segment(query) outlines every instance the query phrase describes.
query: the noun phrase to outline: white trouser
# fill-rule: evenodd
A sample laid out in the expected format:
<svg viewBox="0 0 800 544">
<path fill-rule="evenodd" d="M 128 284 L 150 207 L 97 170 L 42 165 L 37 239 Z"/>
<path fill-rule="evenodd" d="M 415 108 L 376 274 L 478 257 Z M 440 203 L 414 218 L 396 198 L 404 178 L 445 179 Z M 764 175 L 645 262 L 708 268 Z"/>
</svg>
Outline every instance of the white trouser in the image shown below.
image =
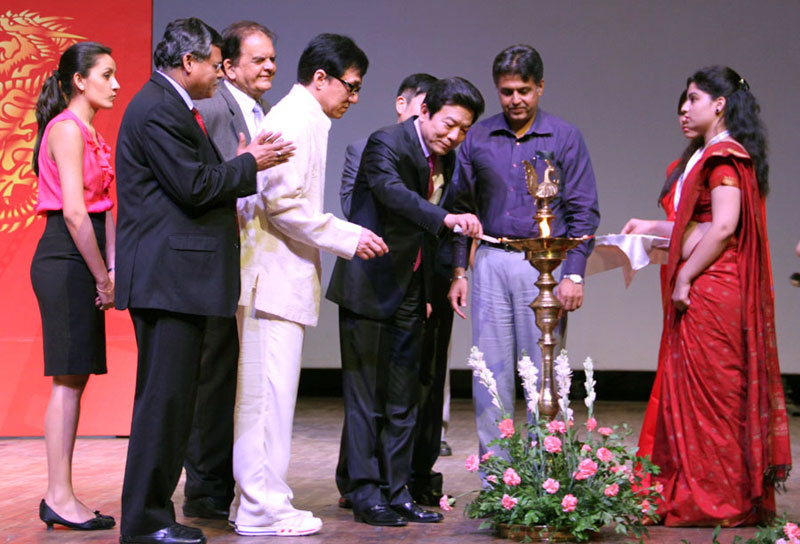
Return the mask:
<svg viewBox="0 0 800 544">
<path fill-rule="evenodd" d="M 304 329 L 302 325 L 255 311 L 250 303 L 247 307 L 239 306 L 237 313 L 240 339 L 240 349 L 234 423 L 233 470 L 236 483 L 234 500 L 231 505 L 230 521 L 243 526 L 264 526 L 301 513 L 291 505 L 293 494 L 286 481 L 290 456 L 293 420 L 300 372 Z"/>
</svg>

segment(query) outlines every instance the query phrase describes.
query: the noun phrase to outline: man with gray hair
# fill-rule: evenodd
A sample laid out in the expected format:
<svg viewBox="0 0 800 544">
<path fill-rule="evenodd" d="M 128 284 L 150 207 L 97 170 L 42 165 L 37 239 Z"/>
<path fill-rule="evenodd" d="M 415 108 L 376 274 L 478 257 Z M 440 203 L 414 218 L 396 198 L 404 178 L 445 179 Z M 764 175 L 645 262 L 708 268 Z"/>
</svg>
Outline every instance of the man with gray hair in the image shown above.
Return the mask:
<svg viewBox="0 0 800 544">
<path fill-rule="evenodd" d="M 233 427 L 239 347 L 236 317 L 211 317 L 204 340 L 194 421 L 184 464 L 186 475 L 183 510 L 184 516 L 227 520 L 234 495 L 234 482 L 232 466 Z M 269 107 L 262 97 L 271 87 L 276 70 L 273 32 L 255 21 L 240 21 L 230 25 L 222 31 L 223 78 L 212 97 L 194 102 L 206 125 L 209 136 L 225 161 L 235 159 L 240 135 L 249 143 L 256 134 L 260 124 Z M 293 153 L 291 143 L 284 142 L 279 163 L 285 162 Z"/>
<path fill-rule="evenodd" d="M 117 269 L 117 309 L 129 309 L 138 345 L 137 380 L 122 497 L 121 543 L 166 543 L 199 544 L 207 542 L 201 530 L 176 523 L 171 497 L 178 481 L 192 422 L 203 341 L 207 332 L 209 316 L 233 317 L 240 291 L 239 262 L 235 199 L 253 194 L 257 190 L 256 172 L 276 162 L 276 136 L 260 133 L 246 147 L 241 137 L 236 158 L 224 163 L 209 139 L 193 100 L 212 96 L 221 70 L 221 38 L 217 32 L 197 18 L 172 20 L 153 54 L 157 71 L 128 105 L 120 129 L 116 154 L 118 181 Z"/>
</svg>

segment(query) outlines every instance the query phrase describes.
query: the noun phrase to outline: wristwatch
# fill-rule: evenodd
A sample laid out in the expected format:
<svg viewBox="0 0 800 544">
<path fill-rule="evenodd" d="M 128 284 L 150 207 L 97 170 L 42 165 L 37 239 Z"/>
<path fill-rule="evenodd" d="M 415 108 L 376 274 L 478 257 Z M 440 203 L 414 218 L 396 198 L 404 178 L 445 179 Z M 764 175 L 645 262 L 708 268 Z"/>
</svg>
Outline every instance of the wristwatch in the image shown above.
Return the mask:
<svg viewBox="0 0 800 544">
<path fill-rule="evenodd" d="M 583 284 L 584 280 L 584 279 L 581 275 L 577 274 L 568 274 L 563 277 L 570 279 L 573 283 L 578 284 Z"/>
</svg>

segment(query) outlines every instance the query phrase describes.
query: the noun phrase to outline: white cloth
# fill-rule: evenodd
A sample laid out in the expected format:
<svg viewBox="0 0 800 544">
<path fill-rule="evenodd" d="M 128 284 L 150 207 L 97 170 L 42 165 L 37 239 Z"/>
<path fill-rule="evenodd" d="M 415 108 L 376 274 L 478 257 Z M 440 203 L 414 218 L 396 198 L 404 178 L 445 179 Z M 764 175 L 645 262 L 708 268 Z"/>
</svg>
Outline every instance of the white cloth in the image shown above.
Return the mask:
<svg viewBox="0 0 800 544">
<path fill-rule="evenodd" d="M 229 519 L 237 525 L 256 527 L 270 525 L 277 521 L 308 512 L 296 510 L 291 504 L 292 492 L 286 481 L 290 456 L 293 419 L 300 372 L 304 327 L 296 323 L 258 313 L 249 305 L 239 307 L 237 314 L 240 334 L 240 350 L 234 419 L 233 469 L 236 486 Z"/>
<path fill-rule="evenodd" d="M 669 243 L 669 238 L 648 235 L 630 234 L 610 234 L 595 237 L 595 247 L 587 262 L 586 271 L 586 276 L 621 267 L 626 287 L 630 285 L 635 273 L 649 264 L 665 264 L 667 260 L 667 250 Z"/>
<path fill-rule="evenodd" d="M 703 155 L 706 148 L 728 137 L 729 135 L 729 130 L 724 130 L 713 137 L 705 144 L 696 150 L 687 162 L 683 172 L 680 176 L 676 183 L 676 189 L 674 193 L 673 201 L 674 209 L 678 210 L 684 183 L 689 174 Z"/>
<path fill-rule="evenodd" d="M 318 318 L 321 290 L 320 248 L 347 259 L 353 259 L 363 227 L 322 212 L 328 133 L 331 123 L 318 102 L 305 87 L 296 84 L 286 96 L 270 110 L 259 129 L 281 133 L 284 139 L 294 142 L 297 148 L 294 156 L 287 162 L 259 173 L 257 194 L 237 201 L 241 231 L 242 296 L 239 305 L 248 305 L 251 293 L 255 289 L 254 307 L 259 311 L 307 326 L 316 326 Z"/>
</svg>

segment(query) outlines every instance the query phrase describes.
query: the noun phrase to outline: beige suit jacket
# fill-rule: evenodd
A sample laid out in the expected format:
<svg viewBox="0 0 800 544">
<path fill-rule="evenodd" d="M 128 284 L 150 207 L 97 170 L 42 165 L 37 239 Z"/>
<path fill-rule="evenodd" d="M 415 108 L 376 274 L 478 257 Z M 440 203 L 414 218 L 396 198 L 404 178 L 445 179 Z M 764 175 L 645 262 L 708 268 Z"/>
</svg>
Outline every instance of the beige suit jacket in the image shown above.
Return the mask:
<svg viewBox="0 0 800 544">
<path fill-rule="evenodd" d="M 321 273 L 320 250 L 325 250 L 345 259 L 353 259 L 362 230 L 361 226 L 345 221 L 321 210 L 323 204 L 328 133 L 331 123 L 318 102 L 303 86 L 296 84 L 286 96 L 272 108 L 262 123 L 261 129 L 280 133 L 297 147 L 294 157 L 286 163 L 259 173 L 259 193 L 238 201 L 239 222 L 241 229 L 241 257 L 242 287 L 240 305 L 246 306 L 252 299 L 255 310 L 307 326 L 315 326 L 318 320 L 321 289 Z"/>
</svg>

